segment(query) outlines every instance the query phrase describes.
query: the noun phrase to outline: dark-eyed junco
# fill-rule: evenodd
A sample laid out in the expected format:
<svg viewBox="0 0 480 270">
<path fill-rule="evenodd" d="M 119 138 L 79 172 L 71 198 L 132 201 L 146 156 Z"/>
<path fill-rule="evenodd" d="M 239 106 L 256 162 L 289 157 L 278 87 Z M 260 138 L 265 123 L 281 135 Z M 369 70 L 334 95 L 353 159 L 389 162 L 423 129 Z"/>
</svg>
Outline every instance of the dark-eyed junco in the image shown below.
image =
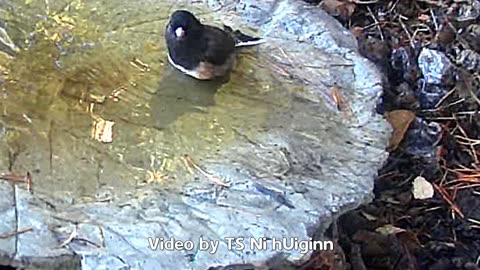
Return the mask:
<svg viewBox="0 0 480 270">
<path fill-rule="evenodd" d="M 168 50 L 168 58 L 170 63 L 176 68 L 186 74 L 201 80 L 208 80 L 227 75 L 232 69 L 235 59 L 235 50 L 239 47 L 256 45 L 262 43 L 263 39 L 251 37 L 243 34 L 239 31 L 233 31 L 229 26 L 224 26 L 224 30 L 213 26 L 202 24 L 191 12 L 184 10 L 177 10 L 171 16 L 166 28 L 165 37 Z"/>
</svg>

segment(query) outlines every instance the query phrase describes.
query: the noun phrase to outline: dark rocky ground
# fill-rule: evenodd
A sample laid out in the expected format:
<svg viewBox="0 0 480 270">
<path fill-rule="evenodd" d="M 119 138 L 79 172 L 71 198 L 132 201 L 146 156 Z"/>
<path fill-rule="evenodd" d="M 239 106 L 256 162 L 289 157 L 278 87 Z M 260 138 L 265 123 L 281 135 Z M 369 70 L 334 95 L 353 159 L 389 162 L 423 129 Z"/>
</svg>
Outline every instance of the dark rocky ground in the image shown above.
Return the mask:
<svg viewBox="0 0 480 270">
<path fill-rule="evenodd" d="M 361 53 L 376 64 L 384 76 L 384 98 L 378 109 L 392 124 L 394 132 L 390 147 L 390 157 L 380 172 L 374 187 L 375 199 L 369 204 L 344 214 L 329 230 L 330 237 L 338 242 L 336 253 L 319 253 L 299 269 L 430 269 L 434 270 L 461 269 L 480 269 L 480 165 L 478 159 L 480 152 L 480 1 L 381 0 L 327 0 L 323 1 L 305 0 L 311 4 L 318 5 L 335 17 L 357 37 Z M 412 192 L 414 179 L 424 183 L 423 188 L 431 193 L 421 198 Z"/>
</svg>

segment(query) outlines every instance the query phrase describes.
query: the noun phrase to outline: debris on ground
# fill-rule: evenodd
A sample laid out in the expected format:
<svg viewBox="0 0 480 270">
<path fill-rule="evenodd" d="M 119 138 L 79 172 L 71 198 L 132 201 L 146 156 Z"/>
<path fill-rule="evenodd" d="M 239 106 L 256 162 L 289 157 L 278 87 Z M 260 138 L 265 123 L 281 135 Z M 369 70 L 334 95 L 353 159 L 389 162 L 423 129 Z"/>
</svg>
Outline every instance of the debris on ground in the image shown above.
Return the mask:
<svg viewBox="0 0 480 270">
<path fill-rule="evenodd" d="M 438 1 L 423 0 L 387 1 L 330 0 L 320 1 L 304 1 L 317 6 L 336 18 L 356 36 L 361 54 L 375 63 L 384 76 L 384 95 L 377 111 L 383 114 L 394 128 L 389 146 L 390 156 L 383 168 L 379 171 L 374 190 L 375 197 L 372 203 L 364 205 L 341 216 L 336 223 L 338 241 L 344 253 L 348 266 L 325 268 L 309 265 L 311 269 L 480 269 L 480 85 L 480 0 L 458 1 L 454 0 Z"/>
</svg>

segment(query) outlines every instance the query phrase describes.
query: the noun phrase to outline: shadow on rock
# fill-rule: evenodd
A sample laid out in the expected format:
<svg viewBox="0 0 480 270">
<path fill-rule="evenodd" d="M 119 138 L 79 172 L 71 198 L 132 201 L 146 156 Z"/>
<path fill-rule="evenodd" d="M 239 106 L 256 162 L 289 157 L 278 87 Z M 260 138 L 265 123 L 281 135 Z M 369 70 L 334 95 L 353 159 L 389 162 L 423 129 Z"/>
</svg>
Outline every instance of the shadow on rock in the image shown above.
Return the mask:
<svg viewBox="0 0 480 270">
<path fill-rule="evenodd" d="M 205 81 L 201 81 L 188 76 L 181 73 L 169 65 L 166 65 L 158 90 L 152 98 L 150 102 L 152 121 L 156 128 L 164 129 L 178 118 L 184 114 L 194 112 L 202 112 L 208 107 L 215 105 L 215 95 L 217 91 L 222 85 L 228 81 L 228 77 L 219 80 Z"/>
</svg>

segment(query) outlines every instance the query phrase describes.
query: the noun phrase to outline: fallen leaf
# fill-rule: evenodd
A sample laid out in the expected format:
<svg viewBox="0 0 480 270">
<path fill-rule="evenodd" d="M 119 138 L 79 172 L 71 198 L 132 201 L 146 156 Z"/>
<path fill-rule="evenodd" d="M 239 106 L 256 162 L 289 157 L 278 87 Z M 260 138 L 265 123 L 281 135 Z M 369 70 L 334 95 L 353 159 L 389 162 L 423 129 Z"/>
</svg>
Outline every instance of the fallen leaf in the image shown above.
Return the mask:
<svg viewBox="0 0 480 270">
<path fill-rule="evenodd" d="M 369 221 L 376 221 L 378 218 L 374 216 L 363 211 L 359 212 Z"/>
<path fill-rule="evenodd" d="M 420 199 L 420 200 L 432 198 L 434 194 L 434 189 L 431 183 L 427 181 L 424 177 L 420 176 L 418 176 L 413 180 L 413 185 L 412 192 L 415 199 Z"/>
<path fill-rule="evenodd" d="M 416 234 L 410 231 L 404 231 L 406 232 L 401 232 L 396 234 L 398 240 L 406 246 L 410 252 L 414 252 L 419 249 L 422 245 L 418 238 Z"/>
<path fill-rule="evenodd" d="M 111 143 L 113 140 L 113 125 L 116 124 L 112 121 L 105 120 L 98 116 L 96 116 L 93 121 L 91 134 L 92 138 L 100 142 L 107 143 Z"/>
<path fill-rule="evenodd" d="M 348 104 L 343 96 L 341 88 L 337 85 L 333 85 L 335 86 L 330 87 L 330 93 L 332 98 L 337 106 L 337 109 L 342 112 L 351 112 L 350 106 Z"/>
<path fill-rule="evenodd" d="M 356 4 L 347 1 L 337 0 L 324 0 L 320 5 L 320 7 L 328 13 L 333 16 L 339 16 L 343 18 L 343 19 L 347 19 L 351 17 L 351 16 L 354 12 L 356 8 Z"/>
<path fill-rule="evenodd" d="M 437 32 L 435 36 L 435 40 L 439 45 L 443 45 L 445 46 L 449 44 L 455 40 L 456 38 L 456 31 L 448 24 L 442 24 Z"/>
<path fill-rule="evenodd" d="M 401 228 L 396 227 L 390 224 L 388 224 L 381 227 L 378 227 L 375 231 L 384 235 L 395 234 L 403 232 L 405 232 L 405 230 Z"/>
<path fill-rule="evenodd" d="M 364 32 L 364 28 L 359 26 L 354 26 L 356 27 L 351 28 L 351 30 L 350 30 L 352 34 L 355 38 L 359 38 L 363 33 Z"/>
<path fill-rule="evenodd" d="M 405 134 L 415 117 L 414 113 L 408 110 L 396 110 L 394 111 L 386 112 L 385 115 L 387 121 L 392 125 L 393 131 L 387 150 L 391 152 L 391 151 L 395 150 L 403 139 Z"/>
<path fill-rule="evenodd" d="M 144 182 L 147 183 L 160 183 L 167 179 L 168 179 L 168 175 L 165 174 L 158 170 L 146 170 L 147 174 L 145 179 Z"/>
</svg>

